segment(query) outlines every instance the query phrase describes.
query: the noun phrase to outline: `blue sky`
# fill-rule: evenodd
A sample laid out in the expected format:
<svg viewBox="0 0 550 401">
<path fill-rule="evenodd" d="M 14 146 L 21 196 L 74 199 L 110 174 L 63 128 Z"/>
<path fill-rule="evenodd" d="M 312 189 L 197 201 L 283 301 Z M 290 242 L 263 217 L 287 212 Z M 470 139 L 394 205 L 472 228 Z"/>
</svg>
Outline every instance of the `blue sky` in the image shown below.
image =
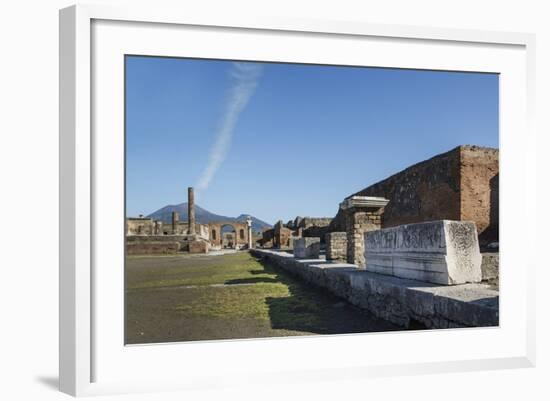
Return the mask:
<svg viewBox="0 0 550 401">
<path fill-rule="evenodd" d="M 187 186 L 198 186 L 197 204 L 214 213 L 231 216 L 247 213 L 271 223 L 281 219 L 286 221 L 296 216 L 333 217 L 344 197 L 411 165 L 462 144 L 498 147 L 498 75 L 487 74 L 291 64 L 255 63 L 237 63 L 225 61 L 128 56 L 126 60 L 126 111 L 127 215 L 150 214 L 165 205 L 186 202 Z"/>
</svg>

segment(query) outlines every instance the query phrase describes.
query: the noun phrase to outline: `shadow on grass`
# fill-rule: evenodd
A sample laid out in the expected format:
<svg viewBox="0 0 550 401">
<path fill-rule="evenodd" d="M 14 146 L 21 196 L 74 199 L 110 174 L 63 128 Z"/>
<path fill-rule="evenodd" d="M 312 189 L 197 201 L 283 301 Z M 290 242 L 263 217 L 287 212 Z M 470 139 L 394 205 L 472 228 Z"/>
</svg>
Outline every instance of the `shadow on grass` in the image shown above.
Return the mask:
<svg viewBox="0 0 550 401">
<path fill-rule="evenodd" d="M 264 269 L 260 270 L 251 270 L 250 273 L 254 275 L 261 274 L 276 274 L 276 272 L 272 267 L 268 266 Z M 255 260 L 259 263 L 261 263 L 261 261 L 260 260 L 256 258 Z"/>
<path fill-rule="evenodd" d="M 281 281 L 276 278 L 265 277 L 261 278 L 243 278 L 227 280 L 223 283 L 227 285 L 246 284 L 267 283 L 278 283 Z"/>
<path fill-rule="evenodd" d="M 267 297 L 266 301 L 269 311 L 270 324 L 273 329 L 280 329 L 292 331 L 309 332 L 315 334 L 340 334 L 399 330 L 400 328 L 348 303 L 326 291 L 301 281 L 290 274 L 260 258 L 256 258 L 257 262 L 263 266 L 263 270 L 252 270 L 251 274 L 274 274 L 276 277 L 229 280 L 227 284 L 238 282 L 261 283 L 280 283 L 288 287 L 289 295 L 284 297 Z"/>
</svg>

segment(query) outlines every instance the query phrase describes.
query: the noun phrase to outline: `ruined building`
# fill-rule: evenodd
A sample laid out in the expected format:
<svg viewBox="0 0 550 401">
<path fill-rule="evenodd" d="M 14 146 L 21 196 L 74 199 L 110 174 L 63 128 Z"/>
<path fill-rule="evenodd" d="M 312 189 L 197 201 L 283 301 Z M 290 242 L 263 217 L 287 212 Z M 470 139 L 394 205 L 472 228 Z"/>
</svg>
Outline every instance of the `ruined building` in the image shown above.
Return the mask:
<svg viewBox="0 0 550 401">
<path fill-rule="evenodd" d="M 319 238 L 319 249 L 326 249 L 326 259 L 346 261 L 360 266 L 364 266 L 364 232 L 406 224 L 442 220 L 471 221 L 475 223 L 481 248 L 498 242 L 499 156 L 498 149 L 464 145 L 416 164 L 344 198 L 335 217 L 298 217 L 286 223 L 279 221 L 272 228 L 264 230 L 256 243 L 263 248 L 293 249 L 295 240 L 302 238 Z M 193 188 L 188 189 L 188 222 L 180 222 L 178 214 L 173 212 L 171 225 L 143 217 L 127 219 L 127 242 L 143 244 L 178 242 L 168 247 L 193 252 L 207 252 L 211 249 L 232 248 L 252 248 L 256 239 L 252 235 L 250 222 L 228 222 L 224 221 L 200 224 L 195 221 Z M 233 227 L 233 234 L 227 234 L 222 231 L 225 226 Z M 163 246 L 156 244 L 155 253 Z M 301 242 L 314 243 L 313 239 Z"/>
<path fill-rule="evenodd" d="M 289 221 L 285 226 L 291 231 L 280 234 L 276 227 L 271 231 L 264 232 L 265 242 L 262 247 L 292 248 L 297 238 L 318 238 L 320 249 L 326 248 L 326 259 L 343 261 L 361 266 L 365 266 L 364 253 L 364 236 L 365 232 L 412 223 L 419 223 L 438 220 L 473 221 L 477 230 L 479 243 L 482 248 L 498 243 L 498 209 L 499 189 L 498 182 L 499 172 L 498 149 L 464 145 L 411 166 L 383 180 L 345 197 L 333 219 L 327 218 L 318 219 L 297 217 L 294 221 Z M 306 243 L 313 244 L 309 239 Z M 284 242 L 287 238 L 292 241 Z"/>
<path fill-rule="evenodd" d="M 479 241 L 482 246 L 498 241 L 499 153 L 498 149 L 467 145 L 463 145 L 409 167 L 381 181 L 371 185 L 347 197 L 346 199 L 356 196 L 369 196 L 382 197 L 389 200 L 381 217 L 381 227 L 385 228 L 410 223 L 415 223 L 443 219 L 465 221 L 473 221 L 476 225 L 479 236 Z M 344 214 L 341 208 L 332 223 L 329 231 L 344 231 Z"/>
<path fill-rule="evenodd" d="M 154 254 L 173 253 L 181 251 L 187 251 L 191 253 L 206 253 L 210 250 L 216 250 L 224 248 L 240 249 L 252 247 L 252 221 L 248 219 L 242 222 L 228 221 L 218 221 L 205 224 L 197 223 L 195 217 L 194 188 L 188 187 L 188 220 L 184 222 L 180 221 L 178 212 L 172 212 L 171 224 L 165 224 L 161 221 L 141 216 L 137 218 L 132 217 L 126 218 L 126 249 L 128 254 Z M 224 227 L 230 227 L 233 232 L 228 234 L 223 232 Z"/>
<path fill-rule="evenodd" d="M 320 218 L 312 217 L 303 217 L 297 216 L 294 220 L 290 220 L 285 225 L 281 219 L 275 224 L 273 228 L 265 229 L 262 233 L 262 237 L 258 242 L 260 246 L 267 248 L 292 249 L 294 239 L 305 237 L 321 237 L 324 244 L 325 234 L 329 232 L 329 228 L 332 218 L 324 217 Z"/>
</svg>

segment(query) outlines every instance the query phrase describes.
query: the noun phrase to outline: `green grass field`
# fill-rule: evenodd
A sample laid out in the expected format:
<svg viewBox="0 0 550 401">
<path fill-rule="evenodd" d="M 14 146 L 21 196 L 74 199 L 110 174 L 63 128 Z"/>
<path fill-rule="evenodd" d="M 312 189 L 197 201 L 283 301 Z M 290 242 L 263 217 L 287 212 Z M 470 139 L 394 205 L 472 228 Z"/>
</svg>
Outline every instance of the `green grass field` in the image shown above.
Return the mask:
<svg viewBox="0 0 550 401">
<path fill-rule="evenodd" d="M 126 261 L 126 344 L 161 342 L 247 338 L 321 334 L 334 334 L 397 330 L 396 326 L 375 317 L 321 290 L 310 287 L 287 273 L 254 258 L 247 251 L 231 254 L 219 255 L 129 256 Z"/>
</svg>

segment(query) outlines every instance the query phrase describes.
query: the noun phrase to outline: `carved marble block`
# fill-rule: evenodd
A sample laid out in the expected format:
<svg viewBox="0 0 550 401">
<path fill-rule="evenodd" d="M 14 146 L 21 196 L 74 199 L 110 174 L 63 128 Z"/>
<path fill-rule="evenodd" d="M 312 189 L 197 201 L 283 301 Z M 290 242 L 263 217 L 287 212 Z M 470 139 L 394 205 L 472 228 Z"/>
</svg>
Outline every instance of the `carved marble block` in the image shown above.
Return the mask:
<svg viewBox="0 0 550 401">
<path fill-rule="evenodd" d="M 448 285 L 480 282 L 482 278 L 481 264 L 482 258 L 479 248 L 476 226 L 474 222 L 440 220 L 438 221 L 403 225 L 395 227 L 372 231 L 365 233 L 365 257 L 368 271 L 439 284 Z"/>
</svg>

